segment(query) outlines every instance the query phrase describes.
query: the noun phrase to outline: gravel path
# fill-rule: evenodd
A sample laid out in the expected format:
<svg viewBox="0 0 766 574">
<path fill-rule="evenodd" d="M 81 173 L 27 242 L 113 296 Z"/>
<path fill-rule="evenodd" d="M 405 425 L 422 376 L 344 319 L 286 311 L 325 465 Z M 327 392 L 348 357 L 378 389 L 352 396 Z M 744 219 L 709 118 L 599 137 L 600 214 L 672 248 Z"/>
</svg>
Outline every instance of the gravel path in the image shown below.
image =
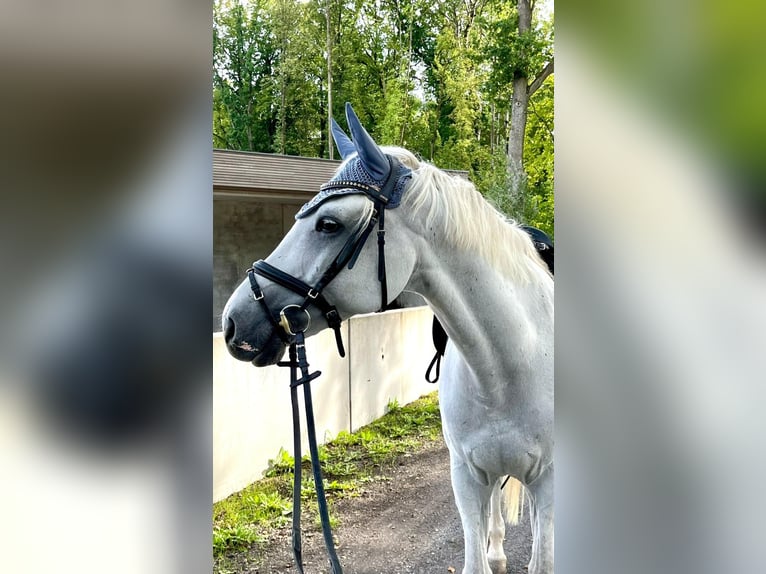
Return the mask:
<svg viewBox="0 0 766 574">
<path fill-rule="evenodd" d="M 334 515 L 340 519 L 340 526 L 334 531 L 338 546 L 338 554 L 345 574 L 418 574 L 461 573 L 464 559 L 462 531 L 450 484 L 448 452 L 442 440 L 427 446 L 416 454 L 404 456 L 387 475 L 387 480 L 373 482 L 360 497 L 342 500 L 334 504 Z M 290 546 L 289 527 L 273 538 L 262 557 L 244 557 L 235 567 L 237 573 L 278 574 L 295 574 Z M 509 574 L 525 573 L 530 554 L 531 539 L 528 515 L 515 527 L 508 527 L 505 544 Z M 303 542 L 305 569 L 306 574 L 329 574 L 329 563 L 325 556 L 321 532 L 312 529 L 304 532 Z"/>
</svg>

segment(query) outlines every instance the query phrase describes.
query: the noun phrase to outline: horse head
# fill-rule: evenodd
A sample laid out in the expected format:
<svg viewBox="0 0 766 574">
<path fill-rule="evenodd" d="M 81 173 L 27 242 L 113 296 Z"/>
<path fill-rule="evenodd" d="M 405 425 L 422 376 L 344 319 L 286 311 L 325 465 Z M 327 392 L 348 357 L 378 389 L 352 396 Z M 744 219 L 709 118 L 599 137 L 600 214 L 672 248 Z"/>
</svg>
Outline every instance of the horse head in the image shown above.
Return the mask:
<svg viewBox="0 0 766 574">
<path fill-rule="evenodd" d="M 378 146 L 361 124 L 351 106 L 347 103 L 346 116 L 352 137 L 347 136 L 336 122 L 332 121 L 332 133 L 344 161 L 334 176 L 313 199 L 301 208 L 291 229 L 274 251 L 263 261 L 256 262 L 248 272 L 248 276 L 229 298 L 222 315 L 223 331 L 228 350 L 235 358 L 261 366 L 273 364 L 280 359 L 296 327 L 308 336 L 329 327 L 337 328 L 341 319 L 382 309 L 405 289 L 416 265 L 416 234 L 409 230 L 398 207 L 411 179 L 411 169 Z"/>
</svg>

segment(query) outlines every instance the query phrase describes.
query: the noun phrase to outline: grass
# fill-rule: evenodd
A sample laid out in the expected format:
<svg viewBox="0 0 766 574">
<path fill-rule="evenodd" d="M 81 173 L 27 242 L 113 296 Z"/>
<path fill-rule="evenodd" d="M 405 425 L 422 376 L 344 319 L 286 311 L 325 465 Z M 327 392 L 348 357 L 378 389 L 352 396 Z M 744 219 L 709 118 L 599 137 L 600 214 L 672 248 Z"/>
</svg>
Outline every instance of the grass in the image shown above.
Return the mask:
<svg viewBox="0 0 766 574">
<path fill-rule="evenodd" d="M 340 498 L 358 496 L 365 484 L 381 479 L 381 471 L 394 464 L 398 458 L 439 437 L 441 428 L 437 396 L 435 392 L 405 406 L 401 406 L 395 401 L 389 402 L 386 415 L 354 433 L 342 432 L 332 441 L 319 447 L 319 452 L 333 528 L 339 521 L 332 514 L 332 503 Z M 293 457 L 284 451 L 280 451 L 263 478 L 213 506 L 213 545 L 217 574 L 225 574 L 229 560 L 238 554 L 260 549 L 274 531 L 289 524 L 291 520 L 292 500 Z M 313 524 L 317 531 L 321 529 L 316 509 L 316 496 L 308 457 L 303 457 L 302 466 L 303 478 L 301 496 L 305 524 Z"/>
</svg>

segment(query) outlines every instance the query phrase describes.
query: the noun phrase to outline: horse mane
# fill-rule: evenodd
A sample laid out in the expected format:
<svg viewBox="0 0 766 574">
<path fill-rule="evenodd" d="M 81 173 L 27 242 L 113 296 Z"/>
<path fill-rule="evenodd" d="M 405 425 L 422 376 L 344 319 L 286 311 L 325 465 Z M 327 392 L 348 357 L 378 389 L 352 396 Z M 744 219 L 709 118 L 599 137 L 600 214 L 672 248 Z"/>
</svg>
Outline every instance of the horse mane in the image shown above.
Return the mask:
<svg viewBox="0 0 766 574">
<path fill-rule="evenodd" d="M 437 236 L 452 247 L 473 251 L 483 258 L 506 278 L 523 283 L 528 283 L 532 277 L 531 269 L 536 265 L 549 274 L 547 267 L 538 254 L 531 239 L 518 223 L 502 214 L 484 198 L 471 182 L 459 176 L 452 176 L 424 161 L 420 161 L 410 152 L 402 148 L 384 146 L 383 151 L 397 158 L 413 171 L 412 181 L 404 195 L 403 202 L 415 213 L 427 210 L 425 217 L 426 228 L 442 232 Z"/>
</svg>

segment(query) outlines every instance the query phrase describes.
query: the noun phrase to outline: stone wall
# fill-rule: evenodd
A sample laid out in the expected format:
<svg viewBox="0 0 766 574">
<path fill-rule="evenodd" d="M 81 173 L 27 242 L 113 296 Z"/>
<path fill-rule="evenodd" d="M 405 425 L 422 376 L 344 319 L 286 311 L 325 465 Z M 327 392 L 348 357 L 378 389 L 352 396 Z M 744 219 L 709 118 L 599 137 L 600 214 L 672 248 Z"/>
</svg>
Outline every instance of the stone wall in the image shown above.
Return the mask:
<svg viewBox="0 0 766 574">
<path fill-rule="evenodd" d="M 214 204 L 214 229 L 213 308 L 213 332 L 221 331 L 220 319 L 223 308 L 231 293 L 245 278 L 245 270 L 256 260 L 267 256 L 278 244 L 293 224 L 299 205 L 241 199 L 215 199 Z"/>
</svg>

